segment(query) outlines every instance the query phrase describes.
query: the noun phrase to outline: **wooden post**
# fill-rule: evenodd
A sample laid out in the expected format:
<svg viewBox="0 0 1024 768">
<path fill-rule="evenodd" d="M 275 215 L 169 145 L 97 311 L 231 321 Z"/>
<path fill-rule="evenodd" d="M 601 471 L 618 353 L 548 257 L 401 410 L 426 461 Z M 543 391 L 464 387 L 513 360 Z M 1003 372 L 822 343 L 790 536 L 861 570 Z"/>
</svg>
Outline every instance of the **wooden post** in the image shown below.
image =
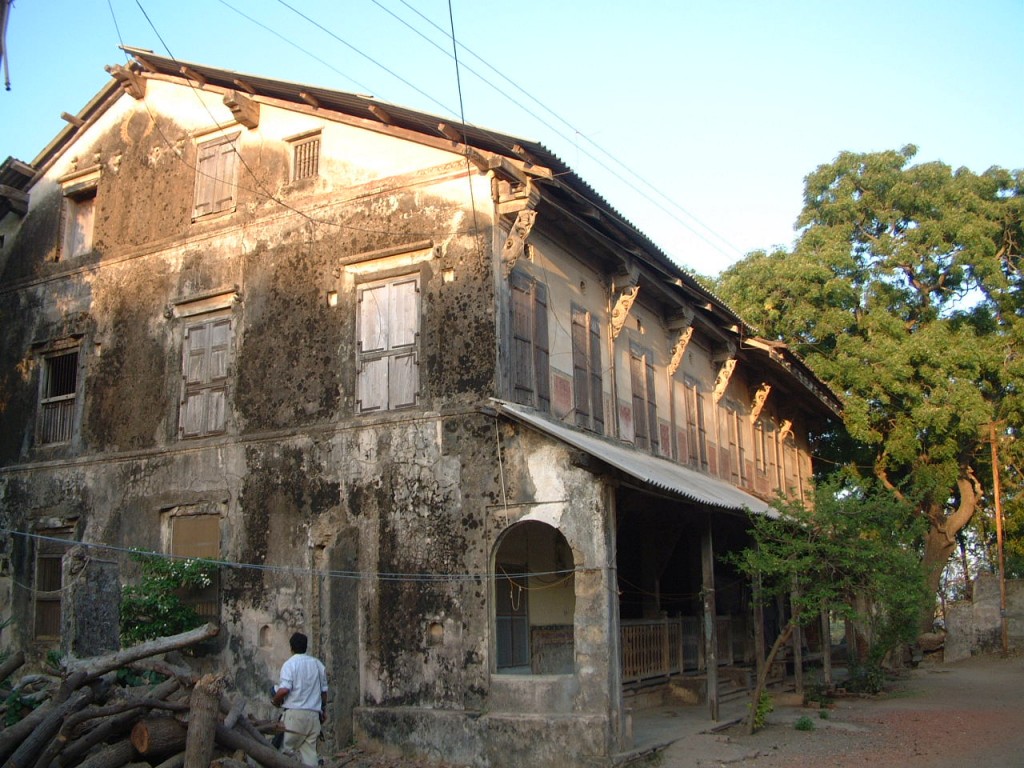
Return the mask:
<svg viewBox="0 0 1024 768">
<path fill-rule="evenodd" d="M 219 700 L 224 680 L 218 676 L 210 674 L 203 676 L 196 684 L 192 692 L 190 702 L 190 716 L 187 731 L 187 742 L 185 746 L 185 768 L 208 768 L 213 756 L 216 728 L 219 718 Z"/>
<path fill-rule="evenodd" d="M 711 719 L 715 721 L 719 720 L 717 635 L 716 608 L 714 576 L 714 554 L 711 522 L 709 518 L 701 542 L 702 576 L 702 587 L 704 618 L 704 641 L 706 666 L 707 698 Z"/>
</svg>

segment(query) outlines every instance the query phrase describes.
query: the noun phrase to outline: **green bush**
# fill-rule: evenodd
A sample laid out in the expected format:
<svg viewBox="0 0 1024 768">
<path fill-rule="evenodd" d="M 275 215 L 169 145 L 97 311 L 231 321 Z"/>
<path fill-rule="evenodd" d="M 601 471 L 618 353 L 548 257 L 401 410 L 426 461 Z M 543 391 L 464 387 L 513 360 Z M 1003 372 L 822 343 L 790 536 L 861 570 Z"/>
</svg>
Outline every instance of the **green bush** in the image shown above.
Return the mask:
<svg viewBox="0 0 1024 768">
<path fill-rule="evenodd" d="M 815 723 L 811 718 L 805 715 L 797 719 L 794 724 L 794 729 L 802 731 L 813 731 L 815 728 Z"/>
<path fill-rule="evenodd" d="M 141 579 L 139 583 L 125 585 L 122 589 L 121 618 L 121 637 L 123 646 L 130 646 L 146 640 L 180 633 L 201 625 L 203 621 L 196 611 L 182 601 L 182 593 L 191 589 L 202 589 L 211 585 L 216 566 L 206 561 L 195 559 L 174 559 L 150 553 L 135 552 L 131 557 L 141 565 Z"/>
<path fill-rule="evenodd" d="M 767 717 L 774 709 L 770 696 L 764 691 L 762 691 L 758 702 L 753 714 L 753 723 L 756 730 L 763 728 L 766 722 Z"/>
</svg>

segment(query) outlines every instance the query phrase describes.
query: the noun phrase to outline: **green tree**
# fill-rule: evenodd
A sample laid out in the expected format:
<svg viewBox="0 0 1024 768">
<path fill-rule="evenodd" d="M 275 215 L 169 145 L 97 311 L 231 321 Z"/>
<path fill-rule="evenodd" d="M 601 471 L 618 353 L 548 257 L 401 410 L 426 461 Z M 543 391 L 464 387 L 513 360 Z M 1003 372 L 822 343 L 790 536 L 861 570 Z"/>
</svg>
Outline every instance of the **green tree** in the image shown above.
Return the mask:
<svg viewBox="0 0 1024 768">
<path fill-rule="evenodd" d="M 798 220 L 799 236 L 793 251 L 755 252 L 723 273 L 714 285 L 718 293 L 766 336 L 788 342 L 844 400 L 844 420 L 849 440 L 836 436 L 833 459 L 862 468 L 929 524 L 921 544 L 930 589 L 935 593 L 944 567 L 956 546 L 956 536 L 982 506 L 990 503 L 988 424 L 999 421 L 1005 434 L 1018 432 L 1024 420 L 1024 300 L 1021 247 L 1024 242 L 1024 172 L 993 168 L 980 175 L 937 162 L 911 165 L 916 148 L 865 154 L 844 152 L 806 177 L 804 210 Z M 931 613 L 922 614 L 922 629 L 930 627 Z"/>
<path fill-rule="evenodd" d="M 209 587 L 212 583 L 212 574 L 216 566 L 199 559 L 175 559 L 152 553 L 134 552 L 132 558 L 141 565 L 141 578 L 138 584 L 127 584 L 122 589 L 121 616 L 121 640 L 126 647 L 146 640 L 177 634 L 202 625 L 204 621 L 195 610 L 183 600 L 183 594 L 189 590 Z"/>
<path fill-rule="evenodd" d="M 917 619 L 927 594 L 921 566 L 913 543 L 918 536 L 906 506 L 884 490 L 867 488 L 856 478 L 838 472 L 816 487 L 813 511 L 797 503 L 779 502 L 780 517 L 755 516 L 752 521 L 753 545 L 729 558 L 739 570 L 760 584 L 762 597 L 768 604 L 779 594 L 791 600 L 792 616 L 773 643 L 759 677 L 751 701 L 760 702 L 768 671 L 777 653 L 788 641 L 796 626 L 816 621 L 825 610 L 837 618 L 855 620 L 867 628 L 869 647 L 862 674 L 874 679 L 886 654 L 904 646 L 916 637 Z M 751 734 L 757 725 L 753 716 L 747 721 Z M 867 611 L 858 612 L 857 605 L 868 605 Z"/>
</svg>

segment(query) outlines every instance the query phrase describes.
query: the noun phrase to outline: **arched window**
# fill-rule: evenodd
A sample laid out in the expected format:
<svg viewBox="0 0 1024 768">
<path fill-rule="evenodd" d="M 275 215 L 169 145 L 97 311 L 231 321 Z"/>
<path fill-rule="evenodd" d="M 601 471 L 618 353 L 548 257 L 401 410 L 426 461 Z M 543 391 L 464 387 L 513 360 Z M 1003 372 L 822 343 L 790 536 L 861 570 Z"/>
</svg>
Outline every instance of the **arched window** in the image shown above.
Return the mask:
<svg viewBox="0 0 1024 768">
<path fill-rule="evenodd" d="M 563 535 L 555 527 L 536 521 L 527 521 L 512 526 L 501 538 L 495 552 L 494 601 L 496 669 L 499 673 L 520 674 L 571 674 L 574 670 L 573 626 L 575 603 L 574 557 Z"/>
</svg>

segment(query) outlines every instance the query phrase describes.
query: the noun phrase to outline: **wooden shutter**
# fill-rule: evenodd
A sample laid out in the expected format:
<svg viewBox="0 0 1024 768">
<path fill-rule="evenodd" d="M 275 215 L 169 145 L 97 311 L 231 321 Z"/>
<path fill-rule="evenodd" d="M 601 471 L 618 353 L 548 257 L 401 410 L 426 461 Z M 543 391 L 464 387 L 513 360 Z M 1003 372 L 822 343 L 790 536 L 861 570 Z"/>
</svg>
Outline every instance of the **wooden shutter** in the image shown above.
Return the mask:
<svg viewBox="0 0 1024 768">
<path fill-rule="evenodd" d="M 603 371 L 601 361 L 601 342 L 600 323 L 597 318 L 590 317 L 590 354 L 589 358 L 591 387 L 593 430 L 599 434 L 604 434 Z"/>
<path fill-rule="evenodd" d="M 647 417 L 650 439 L 651 452 L 658 452 L 660 441 L 660 433 L 657 415 L 656 393 L 653 360 L 653 354 L 648 349 L 644 355 L 646 380 Z"/>
<path fill-rule="evenodd" d="M 588 313 L 577 306 L 572 306 L 571 333 L 574 395 L 576 419 L 576 425 L 590 429 L 591 423 L 590 367 L 588 358 L 589 342 Z"/>
<path fill-rule="evenodd" d="M 224 431 L 226 424 L 226 396 L 230 349 L 230 318 L 219 318 L 191 326 L 185 332 L 183 359 L 185 386 L 180 419 L 180 426 L 183 436 L 187 437 Z"/>
<path fill-rule="evenodd" d="M 510 362 L 512 386 L 512 399 L 520 404 L 534 405 L 533 354 L 533 328 L 532 280 L 514 271 L 510 276 L 512 323 L 512 333 Z"/>
<path fill-rule="evenodd" d="M 171 518 L 171 554 L 180 557 L 189 557 L 213 560 L 220 560 L 220 516 L 212 514 L 175 516 Z M 209 587 L 188 589 L 183 590 L 182 598 L 185 603 L 192 606 L 202 618 L 216 620 L 220 613 L 219 590 L 219 572 L 215 571 L 212 575 L 212 582 Z"/>
<path fill-rule="evenodd" d="M 395 281 L 363 287 L 359 292 L 358 337 L 359 370 L 357 378 L 357 407 L 360 412 L 415 406 L 419 392 L 418 352 L 417 347 L 419 331 L 419 293 L 417 277 L 407 277 Z"/>
<path fill-rule="evenodd" d="M 548 295 L 546 286 L 535 282 L 534 287 L 534 372 L 536 384 L 537 401 L 536 405 L 538 409 L 546 412 L 550 411 L 549 341 L 548 334 Z"/>
<path fill-rule="evenodd" d="M 230 209 L 234 204 L 238 158 L 236 150 L 235 137 L 208 141 L 198 146 L 196 174 L 194 217 L 199 217 L 207 214 Z"/>
<path fill-rule="evenodd" d="M 630 355 L 631 399 L 632 403 L 635 445 L 646 449 L 649 445 L 648 415 L 646 405 L 646 373 L 643 355 L 641 350 L 631 344 Z"/>
</svg>

